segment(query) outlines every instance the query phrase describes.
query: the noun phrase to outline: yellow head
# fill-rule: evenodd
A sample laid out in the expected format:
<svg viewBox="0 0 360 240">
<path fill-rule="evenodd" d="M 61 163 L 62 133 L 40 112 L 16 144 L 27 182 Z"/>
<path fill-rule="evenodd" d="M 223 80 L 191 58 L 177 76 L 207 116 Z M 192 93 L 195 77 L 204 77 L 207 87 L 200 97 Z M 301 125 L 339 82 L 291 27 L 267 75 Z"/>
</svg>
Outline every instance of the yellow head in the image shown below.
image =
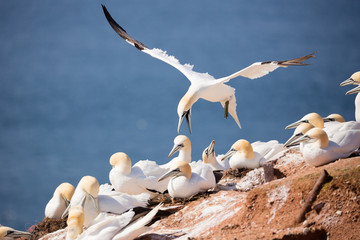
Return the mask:
<svg viewBox="0 0 360 240">
<path fill-rule="evenodd" d="M 298 121 L 291 124 L 286 127 L 285 129 L 289 129 L 294 128 L 298 126 L 302 123 L 310 123 L 316 127 L 323 128 L 324 126 L 324 121 L 320 115 L 316 113 L 310 113 L 306 115 L 303 118 Z"/>
<path fill-rule="evenodd" d="M 183 161 L 178 161 L 174 163 L 169 172 L 160 177 L 158 181 L 161 181 L 169 177 L 184 176 L 188 179 L 191 179 L 192 173 L 190 165 L 187 162 Z"/>
<path fill-rule="evenodd" d="M 360 71 L 353 73 L 351 77 L 350 78 L 354 80 L 357 84 L 360 84 Z"/>
<path fill-rule="evenodd" d="M 83 207 L 77 206 L 75 207 L 71 207 L 69 210 L 69 215 L 67 221 L 68 228 L 67 233 L 66 239 L 68 240 L 72 240 L 77 238 L 79 234 L 81 234 L 83 230 L 84 220 L 84 211 Z"/>
<path fill-rule="evenodd" d="M 251 160 L 255 157 L 253 149 L 251 145 L 248 141 L 244 139 L 240 139 L 234 143 L 230 149 L 224 156 L 222 159 L 223 160 L 232 156 L 235 154 L 239 154 L 243 156 L 245 158 L 249 160 Z"/>
<path fill-rule="evenodd" d="M 334 113 L 336 114 L 331 114 L 327 116 L 327 117 L 323 119 L 325 123 L 326 122 L 334 121 L 341 122 L 345 122 L 345 119 L 339 114 Z"/>
<path fill-rule="evenodd" d="M 111 163 L 112 167 L 115 167 L 124 174 L 126 175 L 131 173 L 131 167 L 132 165 L 131 160 L 127 154 L 122 152 L 117 152 L 110 157 L 110 165 Z"/>
<path fill-rule="evenodd" d="M 298 135 L 299 134 L 303 135 L 309 130 L 313 128 L 315 128 L 313 127 L 315 126 L 310 123 L 304 123 L 300 124 L 296 129 L 295 128 L 294 135 Z"/>
<path fill-rule="evenodd" d="M 70 201 L 74 193 L 75 189 L 75 188 L 72 184 L 68 183 L 65 182 L 65 183 L 60 184 L 56 189 L 53 195 L 58 194 L 64 199 L 68 201 Z"/>
<path fill-rule="evenodd" d="M 214 147 L 215 146 L 215 142 L 213 139 L 212 141 L 208 147 L 203 151 L 202 155 L 202 159 L 204 163 L 215 163 L 216 159 Z"/>
<path fill-rule="evenodd" d="M 21 237 L 23 237 L 30 238 L 31 234 L 29 232 L 25 232 L 14 230 L 14 229 L 9 227 L 3 226 L 0 225 L 0 239 L 17 239 Z"/>
<path fill-rule="evenodd" d="M 94 197 L 96 197 L 98 196 L 99 188 L 99 184 L 96 178 L 91 176 L 84 176 L 80 181 L 78 185 L 78 187 L 80 187 L 87 193 Z"/>
<path fill-rule="evenodd" d="M 184 119 L 186 119 L 189 129 L 191 135 L 192 132 L 191 125 L 191 109 L 192 105 L 198 100 L 192 94 L 188 93 L 186 93 L 181 99 L 178 104 L 177 111 L 179 119 L 177 132 L 178 130 L 178 134 L 181 126 L 181 125 Z"/>
<path fill-rule="evenodd" d="M 316 143 L 318 144 L 320 148 L 327 148 L 329 144 L 329 141 L 328 136 L 324 130 L 320 128 L 311 128 L 306 134 L 295 141 L 291 143 L 294 145 L 298 144 L 302 142 L 307 143 L 305 142 L 312 143 Z"/>
<path fill-rule="evenodd" d="M 171 151 L 168 156 L 169 157 L 170 157 L 175 153 L 178 151 L 182 150 L 186 151 L 190 151 L 191 153 L 191 142 L 189 138 L 187 136 L 183 135 L 178 135 L 174 140 L 174 145 Z"/>
</svg>

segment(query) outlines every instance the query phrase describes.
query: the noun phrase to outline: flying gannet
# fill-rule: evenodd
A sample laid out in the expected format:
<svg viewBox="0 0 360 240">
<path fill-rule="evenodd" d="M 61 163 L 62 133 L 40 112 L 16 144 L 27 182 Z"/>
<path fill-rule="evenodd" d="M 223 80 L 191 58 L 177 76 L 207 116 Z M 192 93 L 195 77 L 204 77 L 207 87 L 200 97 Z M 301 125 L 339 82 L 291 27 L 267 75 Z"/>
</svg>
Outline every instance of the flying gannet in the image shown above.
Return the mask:
<svg viewBox="0 0 360 240">
<path fill-rule="evenodd" d="M 360 71 L 359 71 L 357 72 L 356 72 L 348 79 L 344 81 L 340 84 L 340 86 L 351 85 L 358 85 L 358 86 L 350 90 L 345 94 L 348 95 L 357 93 L 355 100 L 355 116 L 356 122 L 360 122 Z"/>
<path fill-rule="evenodd" d="M 12 228 L 4 226 L 0 226 L 0 239 L 3 240 L 10 240 L 17 239 L 22 237 L 29 238 L 31 237 L 31 234 L 28 232 L 26 232 L 15 230 Z"/>
<path fill-rule="evenodd" d="M 285 67 L 297 65 L 309 65 L 303 62 L 310 58 L 314 57 L 314 53 L 295 59 L 280 61 L 274 61 L 256 62 L 249 66 L 235 73 L 225 77 L 217 79 L 207 73 L 200 73 L 193 71 L 193 66 L 189 64 L 182 65 L 174 56 L 169 56 L 165 51 L 156 48 L 150 49 L 142 43 L 131 37 L 111 16 L 104 5 L 102 5 L 103 10 L 108 22 L 111 26 L 125 41 L 134 46 L 139 50 L 167 63 L 177 69 L 187 77 L 191 84 L 185 95 L 183 96 L 178 104 L 177 111 L 179 118 L 177 131 L 180 132 L 180 127 L 184 119 L 186 119 L 189 128 L 190 134 L 192 133 L 191 124 L 191 107 L 197 100 L 202 99 L 212 102 L 220 102 L 224 109 L 224 117 L 227 118 L 229 113 L 234 119 L 238 126 L 241 128 L 241 126 L 237 116 L 236 107 L 235 89 L 225 84 L 225 83 L 234 78 L 240 76 L 252 79 L 259 78 L 271 72 L 280 67 Z"/>
<path fill-rule="evenodd" d="M 324 129 L 316 128 L 312 128 L 303 136 L 291 143 L 289 143 L 289 146 L 298 144 L 302 142 L 304 143 L 303 147 L 301 151 L 306 162 L 310 165 L 316 166 L 320 166 L 331 162 L 336 160 L 340 158 L 345 158 L 349 156 L 357 150 L 360 146 L 360 130 L 351 130 L 337 131 L 330 140 L 328 136 Z"/>
<path fill-rule="evenodd" d="M 49 218 L 51 218 L 60 219 L 70 203 L 70 201 L 74 193 L 75 189 L 75 188 L 72 184 L 68 183 L 61 183 L 56 189 L 52 197 L 47 204 L 45 210 L 45 216 Z"/>
<path fill-rule="evenodd" d="M 208 164 L 204 164 L 200 167 L 196 167 L 193 171 L 188 163 L 183 161 L 175 162 L 169 172 L 168 172 L 158 179 L 159 182 L 170 177 L 170 181 L 168 183 L 168 189 L 169 195 L 173 198 L 186 198 L 196 194 L 200 192 L 203 192 L 215 187 L 216 185 L 216 180 L 212 168 Z"/>
</svg>

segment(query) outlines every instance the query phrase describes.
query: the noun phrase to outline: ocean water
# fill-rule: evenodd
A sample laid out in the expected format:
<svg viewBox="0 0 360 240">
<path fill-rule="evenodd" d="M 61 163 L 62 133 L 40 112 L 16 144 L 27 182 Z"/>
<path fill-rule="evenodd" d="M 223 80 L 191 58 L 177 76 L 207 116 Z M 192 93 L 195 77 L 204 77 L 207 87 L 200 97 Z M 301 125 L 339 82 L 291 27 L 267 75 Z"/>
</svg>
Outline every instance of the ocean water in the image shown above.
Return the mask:
<svg viewBox="0 0 360 240">
<path fill-rule="evenodd" d="M 178 121 L 176 110 L 178 102 L 189 86 L 188 80 L 174 68 L 137 50 L 125 42 L 111 29 L 102 12 L 101 4 L 105 4 L 112 15 L 132 36 L 150 47 L 160 48 L 177 57 L 181 63 L 192 63 L 197 72 L 207 72 L 215 77 L 227 76 L 257 61 L 280 60 L 299 57 L 318 50 L 317 58 L 309 60 L 310 66 L 281 69 L 255 81 L 239 77 L 228 83 L 236 89 L 238 115 L 243 128 L 239 129 L 231 117 L 224 119 L 221 105 L 200 100 L 193 106 L 192 115 L 193 135 L 189 135 L 185 122 L 180 133 L 189 136 L 192 142 L 192 156 L 194 160 L 200 159 L 203 149 L 214 139 L 217 154 L 225 153 L 236 140 L 243 138 L 251 141 L 266 141 L 274 139 L 283 142 L 293 133 L 283 128 L 311 111 L 325 116 L 332 113 L 340 113 L 348 120 L 354 120 L 354 96 L 344 96 L 349 87 L 338 87 L 339 83 L 360 69 L 359 1 L 312 0 L 294 1 L 283 0 L 267 1 L 230 0 L 226 1 L 159 1 L 138 0 L 134 1 L 28 1 L 0 1 L 0 200 L 0 224 L 24 230 L 42 220 L 46 204 L 59 184 L 66 181 L 76 185 L 83 175 L 96 176 L 101 184 L 108 182 L 109 158 L 114 152 L 125 151 L 134 162 L 147 158 L 162 163 L 168 162 L 167 156 L 172 147 Z"/>
</svg>

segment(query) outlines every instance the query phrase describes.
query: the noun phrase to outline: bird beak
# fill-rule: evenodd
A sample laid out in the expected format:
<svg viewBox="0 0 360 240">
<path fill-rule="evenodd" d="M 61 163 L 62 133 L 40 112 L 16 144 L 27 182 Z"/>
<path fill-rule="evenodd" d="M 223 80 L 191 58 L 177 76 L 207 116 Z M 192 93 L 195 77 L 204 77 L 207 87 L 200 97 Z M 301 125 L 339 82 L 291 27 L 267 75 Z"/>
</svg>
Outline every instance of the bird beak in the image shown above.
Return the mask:
<svg viewBox="0 0 360 240">
<path fill-rule="evenodd" d="M 24 237 L 28 238 L 32 235 L 28 232 L 24 232 L 15 230 L 9 230 L 7 233 L 6 237 L 13 238 L 15 239 L 16 238 Z M 4 238 L 6 239 L 8 238 Z"/>
<path fill-rule="evenodd" d="M 298 121 L 293 123 L 285 127 L 285 129 L 290 129 L 295 128 L 301 124 L 304 123 L 308 123 L 308 120 L 300 120 Z"/>
<path fill-rule="evenodd" d="M 294 141 L 298 139 L 304 135 L 301 133 L 299 133 L 295 135 L 290 138 L 284 143 L 284 147 L 290 147 L 290 144 Z"/>
<path fill-rule="evenodd" d="M 355 84 L 355 81 L 351 78 L 350 78 L 346 80 L 341 83 L 340 82 L 340 86 L 344 86 L 348 85 Z"/>
<path fill-rule="evenodd" d="M 191 134 L 192 136 L 191 121 L 191 109 L 187 110 L 189 111 L 184 111 L 182 115 L 179 119 L 178 127 L 177 132 L 179 133 L 181 125 L 185 117 L 189 128 L 190 135 Z"/>
<path fill-rule="evenodd" d="M 304 135 L 300 137 L 291 142 L 288 143 L 286 147 L 289 147 L 298 145 L 302 142 L 307 142 L 311 140 L 312 139 L 308 136 L 306 135 Z"/>
<path fill-rule="evenodd" d="M 348 95 L 358 93 L 360 92 L 360 85 L 352 89 L 347 92 L 346 91 L 346 95 Z"/>
<path fill-rule="evenodd" d="M 181 173 L 180 169 L 178 167 L 177 169 L 171 170 L 170 171 L 166 173 L 158 179 L 158 183 L 159 182 L 169 177 L 177 176 L 177 175 Z"/>
<path fill-rule="evenodd" d="M 179 145 L 174 145 L 173 149 L 171 150 L 168 156 L 168 158 L 171 157 L 171 156 L 185 146 L 181 145 L 183 144 Z"/>
<path fill-rule="evenodd" d="M 336 120 L 333 118 L 323 118 L 325 124 L 325 122 L 332 122 Z"/>
<path fill-rule="evenodd" d="M 230 157 L 234 155 L 236 152 L 236 150 L 232 149 L 230 149 L 223 157 L 221 160 L 221 161 L 225 160 L 225 159 Z"/>
<path fill-rule="evenodd" d="M 208 147 L 207 146 L 208 152 L 207 156 L 211 156 L 209 155 L 214 154 L 215 150 L 214 152 L 215 141 L 213 139 L 212 141 Z"/>
</svg>

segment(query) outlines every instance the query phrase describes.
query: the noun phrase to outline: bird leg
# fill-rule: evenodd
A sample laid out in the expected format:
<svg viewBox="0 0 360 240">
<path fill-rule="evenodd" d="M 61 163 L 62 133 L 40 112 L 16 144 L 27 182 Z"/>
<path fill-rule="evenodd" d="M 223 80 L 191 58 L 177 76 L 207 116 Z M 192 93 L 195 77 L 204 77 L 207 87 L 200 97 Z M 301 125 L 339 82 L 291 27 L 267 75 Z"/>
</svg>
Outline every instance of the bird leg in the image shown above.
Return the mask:
<svg viewBox="0 0 360 240">
<path fill-rule="evenodd" d="M 228 117 L 228 112 L 229 104 L 229 100 L 225 102 L 224 109 L 224 118 L 227 119 Z"/>
</svg>

